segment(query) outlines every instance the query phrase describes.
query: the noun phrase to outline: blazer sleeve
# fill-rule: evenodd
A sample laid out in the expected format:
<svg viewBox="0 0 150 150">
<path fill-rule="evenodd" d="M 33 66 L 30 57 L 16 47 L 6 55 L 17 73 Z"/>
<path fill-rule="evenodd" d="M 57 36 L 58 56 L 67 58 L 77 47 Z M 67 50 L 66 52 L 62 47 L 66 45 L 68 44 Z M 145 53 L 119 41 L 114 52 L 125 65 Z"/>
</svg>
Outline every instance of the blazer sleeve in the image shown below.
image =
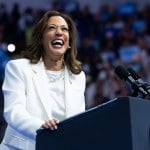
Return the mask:
<svg viewBox="0 0 150 150">
<path fill-rule="evenodd" d="M 43 122 L 44 121 L 37 118 L 35 118 L 28 113 L 26 109 L 26 99 L 25 80 L 24 80 L 22 71 L 21 67 L 25 67 L 23 66 L 21 66 L 16 60 L 12 60 L 7 63 L 5 71 L 5 76 L 2 88 L 4 96 L 4 116 L 8 124 L 17 131 L 25 136 L 35 139 L 36 135 L 36 130 L 40 128 Z"/>
</svg>

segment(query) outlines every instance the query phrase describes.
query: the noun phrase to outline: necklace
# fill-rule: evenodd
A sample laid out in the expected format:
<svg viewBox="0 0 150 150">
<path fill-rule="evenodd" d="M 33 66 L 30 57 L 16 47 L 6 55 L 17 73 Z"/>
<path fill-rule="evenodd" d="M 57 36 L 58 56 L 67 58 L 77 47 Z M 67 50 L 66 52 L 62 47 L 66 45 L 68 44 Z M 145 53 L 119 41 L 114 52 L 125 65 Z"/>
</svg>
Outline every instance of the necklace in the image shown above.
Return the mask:
<svg viewBox="0 0 150 150">
<path fill-rule="evenodd" d="M 59 71 L 55 71 L 47 70 L 46 68 L 46 73 L 49 80 L 49 82 L 56 82 L 60 80 L 64 80 L 64 69 L 63 69 Z"/>
</svg>

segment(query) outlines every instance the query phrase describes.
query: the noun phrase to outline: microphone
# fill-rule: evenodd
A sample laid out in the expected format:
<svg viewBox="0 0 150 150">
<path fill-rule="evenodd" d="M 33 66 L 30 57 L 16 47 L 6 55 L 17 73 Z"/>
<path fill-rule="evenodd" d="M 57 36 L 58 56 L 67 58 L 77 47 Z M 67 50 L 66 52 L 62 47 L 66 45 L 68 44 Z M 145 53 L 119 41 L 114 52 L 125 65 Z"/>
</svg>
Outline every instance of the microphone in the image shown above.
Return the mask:
<svg viewBox="0 0 150 150">
<path fill-rule="evenodd" d="M 140 77 L 137 72 L 133 69 L 130 67 L 126 69 L 128 70 L 128 71 L 134 79 L 142 83 L 146 83 L 141 79 L 141 75 Z"/>
<path fill-rule="evenodd" d="M 114 71 L 119 77 L 120 79 L 126 81 L 130 83 L 132 88 L 134 92 L 133 95 L 135 96 L 139 95 L 138 94 L 139 91 L 142 95 L 142 97 L 144 97 L 149 94 L 147 92 L 137 81 L 137 80 L 132 77 L 130 72 L 129 72 L 122 66 L 120 65 L 116 67 Z"/>
<path fill-rule="evenodd" d="M 133 69 L 130 67 L 126 69 L 128 70 L 128 71 L 131 75 L 138 83 L 139 84 L 145 89 L 143 90 L 146 90 L 148 94 L 149 96 L 150 94 L 150 85 L 146 82 L 143 81 L 141 77 L 142 76 L 139 76 L 137 72 Z"/>
</svg>

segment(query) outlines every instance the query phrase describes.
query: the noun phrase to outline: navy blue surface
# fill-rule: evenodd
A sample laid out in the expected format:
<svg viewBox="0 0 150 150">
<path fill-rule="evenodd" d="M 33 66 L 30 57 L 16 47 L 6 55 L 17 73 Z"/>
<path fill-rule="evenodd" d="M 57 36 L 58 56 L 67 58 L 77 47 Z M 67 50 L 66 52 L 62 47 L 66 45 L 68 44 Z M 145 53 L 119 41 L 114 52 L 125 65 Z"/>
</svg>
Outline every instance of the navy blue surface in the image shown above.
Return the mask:
<svg viewBox="0 0 150 150">
<path fill-rule="evenodd" d="M 132 130 L 131 117 L 130 112 L 131 114 L 131 108 L 130 103 L 131 99 L 134 104 L 134 98 L 125 97 L 121 97 L 110 101 L 109 102 L 102 105 L 100 105 L 86 112 L 70 118 L 60 123 L 57 130 L 56 131 L 52 131 L 47 129 L 42 129 L 37 131 L 38 135 L 37 134 L 36 145 L 36 150 L 50 150 L 63 150 L 61 149 L 68 150 L 133 150 L 133 145 L 132 141 L 133 137 L 131 130 Z"/>
</svg>

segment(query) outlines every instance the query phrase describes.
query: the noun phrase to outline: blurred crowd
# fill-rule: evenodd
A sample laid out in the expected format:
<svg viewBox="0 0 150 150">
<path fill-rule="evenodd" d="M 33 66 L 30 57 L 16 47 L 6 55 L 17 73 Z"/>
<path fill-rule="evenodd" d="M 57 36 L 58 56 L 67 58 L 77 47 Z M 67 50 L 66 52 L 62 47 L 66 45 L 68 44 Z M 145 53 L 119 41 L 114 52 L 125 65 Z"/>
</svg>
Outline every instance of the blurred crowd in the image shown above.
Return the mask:
<svg viewBox="0 0 150 150">
<path fill-rule="evenodd" d="M 78 58 L 83 62 L 83 68 L 86 73 L 87 79 L 86 94 L 85 92 L 86 100 L 86 105 L 87 109 L 91 108 L 98 105 L 120 96 L 129 96 L 131 93 L 131 88 L 124 82 L 115 75 L 114 70 L 117 65 L 122 65 L 126 67 L 131 67 L 141 75 L 141 76 L 146 82 L 150 82 L 150 66 L 149 68 L 150 60 L 150 5 L 146 5 L 141 9 L 139 10 L 137 5 L 133 3 L 125 3 L 112 7 L 108 5 L 104 4 L 99 6 L 99 9 L 95 11 L 95 13 L 92 12 L 89 5 L 87 3 L 82 9 L 78 2 L 73 0 L 67 1 L 64 0 L 60 1 L 56 0 L 52 2 L 50 9 L 57 10 L 68 13 L 72 17 L 76 24 L 78 31 L 77 41 L 78 47 Z M 30 36 L 34 27 L 35 23 L 39 20 L 46 10 L 29 7 L 24 10 L 20 10 L 20 6 L 16 3 L 12 6 L 12 10 L 8 12 L 6 4 L 0 3 L 0 75 L 1 83 L 3 79 L 5 65 L 9 59 L 14 59 L 19 57 L 22 50 L 25 50 L 26 44 L 30 41 Z M 11 43 L 15 45 L 15 52 L 9 52 L 7 46 Z"/>
</svg>

